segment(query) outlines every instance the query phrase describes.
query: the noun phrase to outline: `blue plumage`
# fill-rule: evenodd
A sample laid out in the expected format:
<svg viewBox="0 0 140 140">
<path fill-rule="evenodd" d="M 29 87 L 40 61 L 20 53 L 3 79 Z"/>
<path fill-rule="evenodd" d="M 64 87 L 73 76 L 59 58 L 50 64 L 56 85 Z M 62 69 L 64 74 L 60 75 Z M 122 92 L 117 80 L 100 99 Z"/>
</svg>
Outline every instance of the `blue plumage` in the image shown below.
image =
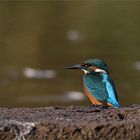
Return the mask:
<svg viewBox="0 0 140 140">
<path fill-rule="evenodd" d="M 93 96 L 98 100 L 102 102 L 105 102 L 107 100 L 108 96 L 107 91 L 105 87 L 105 85 L 102 81 L 101 83 L 102 80 L 100 76 L 98 76 L 100 75 L 95 73 L 95 74 L 88 73 L 90 74 L 86 74 L 83 76 L 83 80 L 85 88 L 87 88 L 87 89 L 92 96 Z"/>
<path fill-rule="evenodd" d="M 105 73 L 103 73 L 102 76 L 103 77 L 102 81 L 105 85 L 105 87 L 107 91 L 108 95 L 107 102 L 108 102 L 117 108 L 120 107 L 118 100 L 117 94 L 116 91 L 114 84 L 112 80 L 109 76 L 110 75 L 108 75 Z"/>
</svg>

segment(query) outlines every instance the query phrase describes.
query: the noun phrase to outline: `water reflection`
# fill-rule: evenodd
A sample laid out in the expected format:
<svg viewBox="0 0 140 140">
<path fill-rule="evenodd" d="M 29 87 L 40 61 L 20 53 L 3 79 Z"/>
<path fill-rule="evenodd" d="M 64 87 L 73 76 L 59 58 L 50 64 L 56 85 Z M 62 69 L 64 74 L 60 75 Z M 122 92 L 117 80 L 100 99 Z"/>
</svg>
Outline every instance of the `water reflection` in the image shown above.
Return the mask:
<svg viewBox="0 0 140 140">
<path fill-rule="evenodd" d="M 136 70 L 140 70 L 140 61 L 138 61 L 134 63 L 134 69 Z"/>
<path fill-rule="evenodd" d="M 51 79 L 55 77 L 56 73 L 54 70 L 43 70 L 35 69 L 28 67 L 23 70 L 23 75 L 28 78 L 30 79 L 34 78 L 39 79 Z"/>
<path fill-rule="evenodd" d="M 77 102 L 77 104 L 80 103 L 80 102 L 85 100 L 85 96 L 82 92 L 76 91 L 69 91 L 64 94 L 54 95 L 49 95 L 45 96 L 47 95 L 41 96 L 37 95 L 31 96 L 21 96 L 18 98 L 17 99 L 18 102 L 24 104 L 28 103 L 29 104 L 39 104 L 41 102 L 42 104 L 55 105 L 56 105 L 57 102 L 59 105 L 70 104 L 72 103 L 70 102 Z"/>
<path fill-rule="evenodd" d="M 73 42 L 84 41 L 86 39 L 86 35 L 85 34 L 75 30 L 69 30 L 67 34 L 67 38 L 68 40 Z"/>
</svg>

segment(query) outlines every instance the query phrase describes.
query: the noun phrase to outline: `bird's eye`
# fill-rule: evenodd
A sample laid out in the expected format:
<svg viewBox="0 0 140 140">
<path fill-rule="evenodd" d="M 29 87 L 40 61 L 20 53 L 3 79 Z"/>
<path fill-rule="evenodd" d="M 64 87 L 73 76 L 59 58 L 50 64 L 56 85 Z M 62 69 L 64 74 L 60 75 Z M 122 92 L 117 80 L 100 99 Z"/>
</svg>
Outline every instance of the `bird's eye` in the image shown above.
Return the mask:
<svg viewBox="0 0 140 140">
<path fill-rule="evenodd" d="M 83 63 L 82 66 L 86 67 L 90 67 L 92 65 L 88 63 Z"/>
</svg>

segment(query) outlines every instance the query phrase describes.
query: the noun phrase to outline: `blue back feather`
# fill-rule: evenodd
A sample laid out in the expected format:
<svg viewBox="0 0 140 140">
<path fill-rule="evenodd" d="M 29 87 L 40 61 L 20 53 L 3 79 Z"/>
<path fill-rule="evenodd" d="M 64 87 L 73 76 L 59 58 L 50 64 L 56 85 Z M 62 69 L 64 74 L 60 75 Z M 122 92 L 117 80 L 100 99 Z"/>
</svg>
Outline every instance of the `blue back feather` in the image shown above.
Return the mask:
<svg viewBox="0 0 140 140">
<path fill-rule="evenodd" d="M 103 102 L 107 102 L 111 104 L 115 107 L 117 108 L 121 106 L 119 105 L 117 96 L 114 84 L 113 82 L 107 73 L 87 73 L 89 74 L 85 74 L 83 78 L 84 84 L 87 89 L 92 96 L 99 101 Z"/>
<path fill-rule="evenodd" d="M 111 103 L 113 105 L 117 108 L 120 107 L 120 104 L 119 104 L 117 95 L 115 87 L 113 82 L 111 78 L 105 73 L 103 73 L 102 76 L 103 76 L 103 80 L 102 80 L 105 84 L 108 94 L 108 97 L 107 102 Z"/>
<path fill-rule="evenodd" d="M 97 76 L 97 74 L 95 75 L 90 73 L 85 75 L 84 74 L 83 81 L 84 81 L 84 85 L 92 96 L 96 99 L 102 102 L 106 102 L 108 98 L 107 90 L 106 89 L 104 83 L 103 83 L 101 78 L 99 74 Z"/>
</svg>

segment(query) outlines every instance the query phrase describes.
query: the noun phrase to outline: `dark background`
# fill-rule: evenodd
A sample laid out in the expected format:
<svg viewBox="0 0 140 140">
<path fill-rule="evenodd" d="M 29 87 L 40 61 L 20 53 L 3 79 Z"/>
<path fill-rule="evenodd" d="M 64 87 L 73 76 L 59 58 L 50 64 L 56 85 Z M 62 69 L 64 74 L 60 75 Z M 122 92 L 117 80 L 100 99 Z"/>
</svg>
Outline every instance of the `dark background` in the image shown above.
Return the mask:
<svg viewBox="0 0 140 140">
<path fill-rule="evenodd" d="M 0 2 L 0 106 L 35 106 L 58 105 L 86 105 L 90 104 L 89 100 L 84 94 L 82 82 L 82 72 L 66 70 L 63 67 L 70 64 L 80 63 L 85 60 L 91 58 L 100 58 L 107 62 L 109 66 L 111 76 L 115 82 L 121 104 L 126 105 L 140 103 L 140 1 L 117 1 L 112 1 L 43 1 L 26 1 Z"/>
</svg>

